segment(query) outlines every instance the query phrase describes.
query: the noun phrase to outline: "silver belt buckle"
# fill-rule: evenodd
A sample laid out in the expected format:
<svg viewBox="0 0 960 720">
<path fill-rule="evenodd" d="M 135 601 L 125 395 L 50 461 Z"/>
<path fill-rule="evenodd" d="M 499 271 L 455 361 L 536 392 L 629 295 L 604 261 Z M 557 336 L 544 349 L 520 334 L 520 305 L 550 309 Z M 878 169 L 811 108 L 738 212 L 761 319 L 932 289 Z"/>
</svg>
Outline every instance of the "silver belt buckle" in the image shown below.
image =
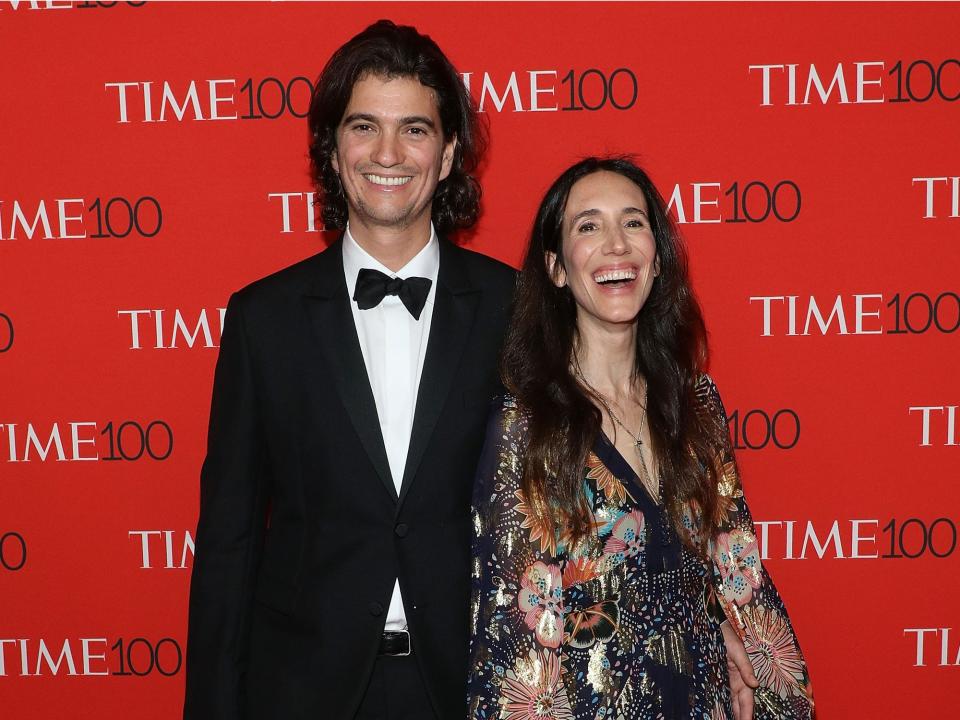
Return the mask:
<svg viewBox="0 0 960 720">
<path fill-rule="evenodd" d="M 398 653 L 384 653 L 385 656 L 390 657 L 403 657 L 410 656 L 412 652 L 412 644 L 409 630 L 405 629 L 401 630 L 385 630 L 384 634 L 396 635 L 403 634 L 407 636 L 407 651 Z"/>
<path fill-rule="evenodd" d="M 403 629 L 405 630 L 399 631 L 407 635 L 407 651 L 404 653 L 400 653 L 395 656 L 398 657 L 403 657 L 410 656 L 412 652 L 412 644 L 410 634 L 408 629 Z"/>
</svg>

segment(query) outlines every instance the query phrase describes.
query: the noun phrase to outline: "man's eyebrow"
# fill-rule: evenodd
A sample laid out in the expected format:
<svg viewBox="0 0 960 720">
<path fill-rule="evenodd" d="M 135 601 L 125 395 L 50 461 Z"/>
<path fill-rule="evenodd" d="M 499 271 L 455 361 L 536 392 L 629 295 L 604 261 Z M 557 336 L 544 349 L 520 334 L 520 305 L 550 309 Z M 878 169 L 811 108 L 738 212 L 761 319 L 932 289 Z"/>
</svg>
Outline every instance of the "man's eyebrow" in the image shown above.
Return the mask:
<svg viewBox="0 0 960 720">
<path fill-rule="evenodd" d="M 352 113 L 344 117 L 340 124 L 345 125 L 357 121 L 364 121 L 373 124 L 380 124 L 383 120 L 370 113 L 356 112 L 358 113 Z M 432 129 L 436 129 L 436 124 L 429 116 L 406 116 L 399 119 L 399 125 L 422 124 Z"/>
<path fill-rule="evenodd" d="M 632 214 L 634 213 L 644 215 L 642 216 L 647 217 L 647 212 L 642 209 L 634 207 L 627 207 L 623 209 L 623 213 L 628 214 Z"/>
<path fill-rule="evenodd" d="M 367 113 L 352 113 L 346 116 L 342 119 L 341 124 L 345 125 L 352 122 L 360 120 L 372 123 L 376 123 L 377 119 L 375 116 Z"/>
<path fill-rule="evenodd" d="M 422 124 L 432 129 L 436 129 L 436 124 L 430 117 L 424 116 L 408 116 L 401 118 L 400 125 Z"/>
</svg>

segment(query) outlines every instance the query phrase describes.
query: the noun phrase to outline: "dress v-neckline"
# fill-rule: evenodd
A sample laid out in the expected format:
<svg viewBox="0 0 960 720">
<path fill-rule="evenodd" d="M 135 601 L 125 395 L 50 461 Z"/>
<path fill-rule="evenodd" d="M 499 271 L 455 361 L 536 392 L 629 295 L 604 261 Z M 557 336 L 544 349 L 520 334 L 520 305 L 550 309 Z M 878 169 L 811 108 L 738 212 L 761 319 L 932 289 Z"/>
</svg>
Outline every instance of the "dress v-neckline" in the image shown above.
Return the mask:
<svg viewBox="0 0 960 720">
<path fill-rule="evenodd" d="M 628 490 L 628 494 L 647 520 L 657 541 L 648 543 L 647 547 L 649 567 L 665 570 L 679 568 L 681 549 L 681 544 L 667 516 L 665 507 L 653 499 L 651 495 L 634 470 L 601 429 L 594 444 L 594 451 L 600 460 L 615 477 L 622 481 L 627 480 L 637 491 L 636 495 Z"/>
<path fill-rule="evenodd" d="M 627 478 L 633 486 L 641 492 L 645 500 L 658 510 L 662 507 L 660 502 L 653 497 L 634 469 L 602 429 L 598 433 L 594 450 L 606 467 L 619 479 Z"/>
</svg>

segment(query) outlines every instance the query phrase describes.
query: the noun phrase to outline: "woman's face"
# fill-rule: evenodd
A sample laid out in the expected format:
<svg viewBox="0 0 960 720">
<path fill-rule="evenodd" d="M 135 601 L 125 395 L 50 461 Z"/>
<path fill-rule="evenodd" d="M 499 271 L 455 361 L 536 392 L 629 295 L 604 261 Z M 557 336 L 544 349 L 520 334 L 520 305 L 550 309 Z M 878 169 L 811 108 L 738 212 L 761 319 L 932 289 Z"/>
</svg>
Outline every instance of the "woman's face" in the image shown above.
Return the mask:
<svg viewBox="0 0 960 720">
<path fill-rule="evenodd" d="M 547 253 L 547 268 L 557 287 L 569 286 L 577 305 L 577 324 L 624 325 L 634 322 L 649 295 L 653 281 L 659 271 L 655 242 L 650 223 L 647 204 L 641 189 L 626 177 L 614 172 L 599 171 L 582 178 L 573 185 L 568 198 L 562 224 L 562 268 L 554 253 Z"/>
</svg>

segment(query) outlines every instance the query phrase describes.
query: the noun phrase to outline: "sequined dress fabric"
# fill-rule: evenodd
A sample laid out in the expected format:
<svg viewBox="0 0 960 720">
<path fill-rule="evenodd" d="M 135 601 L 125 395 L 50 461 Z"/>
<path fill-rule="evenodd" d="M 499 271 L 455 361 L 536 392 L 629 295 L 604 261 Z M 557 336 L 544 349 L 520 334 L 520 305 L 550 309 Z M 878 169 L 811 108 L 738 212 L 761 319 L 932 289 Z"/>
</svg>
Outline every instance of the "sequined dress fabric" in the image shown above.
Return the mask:
<svg viewBox="0 0 960 720">
<path fill-rule="evenodd" d="M 733 718 L 721 622 L 728 618 L 742 639 L 761 686 L 755 693 L 756 720 L 812 717 L 813 701 L 806 666 L 783 602 L 761 562 L 752 520 L 743 496 L 726 427 L 726 415 L 713 381 L 702 375 L 696 395 L 715 424 L 719 440 L 720 492 L 726 519 L 707 549 L 712 562 L 705 562 L 683 543 L 661 507 L 651 499 L 631 468 L 605 436 L 598 437 L 584 469 L 584 488 L 594 515 L 595 534 L 575 546 L 537 522 L 518 484 L 527 440 L 527 413 L 509 396 L 491 420 L 474 492 L 472 640 L 470 648 L 469 717 L 473 720 L 653 720 Z M 685 530 L 696 540 L 698 528 L 695 512 L 685 512 Z"/>
</svg>

